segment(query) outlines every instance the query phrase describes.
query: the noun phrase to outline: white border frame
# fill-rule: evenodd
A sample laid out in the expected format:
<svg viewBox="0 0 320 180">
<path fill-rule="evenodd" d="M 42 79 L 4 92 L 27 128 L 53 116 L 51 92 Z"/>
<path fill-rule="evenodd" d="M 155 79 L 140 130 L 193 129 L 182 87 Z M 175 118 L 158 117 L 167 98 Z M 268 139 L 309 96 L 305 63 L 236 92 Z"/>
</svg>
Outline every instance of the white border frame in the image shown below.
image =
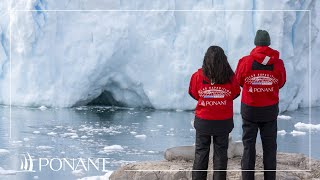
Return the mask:
<svg viewBox="0 0 320 180">
<path fill-rule="evenodd" d="M 12 112 L 12 92 L 11 94 L 12 88 L 12 48 L 12 24 L 11 19 L 12 13 L 19 12 L 40 12 L 38 11 L 45 12 L 308 12 L 309 21 L 309 61 L 308 72 L 309 104 L 309 122 L 311 125 L 311 91 L 311 58 L 312 54 L 311 47 L 311 10 L 212 10 L 208 9 L 198 10 L 172 10 L 174 9 L 163 10 L 153 9 L 149 10 L 145 9 L 139 10 L 133 9 L 123 10 L 105 9 L 101 10 L 97 9 L 89 10 L 81 10 L 77 9 L 73 10 L 72 9 L 62 10 L 33 10 L 13 9 L 11 8 L 12 0 L 9 0 L 9 6 L 8 10 L 9 14 L 9 45 L 10 51 L 9 49 L 10 70 L 9 103 L 9 120 L 10 118 L 9 125 L 10 126 L 9 133 L 9 138 L 11 141 L 12 135 L 12 120 L 11 116 Z M 288 172 L 292 171 L 301 172 L 311 171 L 311 164 L 312 166 L 311 157 L 311 129 L 309 129 L 309 169 L 305 170 L 274 170 L 278 172 L 285 171 L 283 172 Z M 146 171 L 144 172 L 153 171 L 165 171 L 169 172 L 188 171 L 196 171 L 194 170 L 125 170 L 128 171 Z M 200 170 L 201 171 L 244 171 L 242 170 L 234 170 Z M 247 171 L 257 171 L 261 172 L 268 171 L 275 171 L 273 170 L 244 170 Z"/>
</svg>

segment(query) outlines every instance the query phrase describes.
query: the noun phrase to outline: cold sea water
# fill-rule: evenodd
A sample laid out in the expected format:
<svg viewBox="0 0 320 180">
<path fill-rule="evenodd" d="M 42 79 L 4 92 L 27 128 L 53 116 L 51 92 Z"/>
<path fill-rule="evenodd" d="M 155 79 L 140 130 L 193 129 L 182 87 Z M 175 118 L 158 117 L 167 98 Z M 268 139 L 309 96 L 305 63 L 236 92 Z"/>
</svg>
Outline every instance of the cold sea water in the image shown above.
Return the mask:
<svg viewBox="0 0 320 180">
<path fill-rule="evenodd" d="M 26 179 L 77 179 L 90 176 L 100 176 L 110 172 L 127 163 L 143 161 L 162 160 L 165 149 L 176 146 L 190 145 L 194 144 L 195 131 L 190 123 L 194 116 L 192 111 L 173 110 L 169 111 L 146 109 L 127 108 L 92 106 L 88 107 L 62 108 L 58 109 L 52 108 L 40 108 L 12 107 L 10 116 L 10 108 L 6 106 L 0 106 L 0 179 L 15 179 L 19 180 Z M 278 151 L 285 152 L 302 153 L 313 158 L 320 159 L 320 117 L 320 107 L 311 108 L 311 122 L 308 108 L 283 113 L 278 119 Z M 232 134 L 234 142 L 242 139 L 241 118 L 239 114 L 235 114 L 234 119 L 235 127 Z M 30 156 L 34 164 L 30 170 Z M 93 167 L 94 162 L 98 167 Z M 87 162 L 92 159 L 91 164 Z"/>
</svg>

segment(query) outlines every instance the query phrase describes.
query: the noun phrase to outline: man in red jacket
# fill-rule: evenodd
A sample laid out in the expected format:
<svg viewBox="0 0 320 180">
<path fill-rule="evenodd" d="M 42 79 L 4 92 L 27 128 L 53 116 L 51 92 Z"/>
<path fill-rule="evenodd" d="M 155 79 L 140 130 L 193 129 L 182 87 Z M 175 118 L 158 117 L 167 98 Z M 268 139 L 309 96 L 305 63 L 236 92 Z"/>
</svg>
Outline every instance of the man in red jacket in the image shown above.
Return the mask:
<svg viewBox="0 0 320 180">
<path fill-rule="evenodd" d="M 263 149 L 263 162 L 265 170 L 276 170 L 276 162 L 277 144 L 276 140 L 277 136 L 277 117 L 279 110 L 278 104 L 279 102 L 279 89 L 283 87 L 286 81 L 286 74 L 283 61 L 279 57 L 279 52 L 269 47 L 270 43 L 270 37 L 267 31 L 258 29 L 254 42 L 256 46 L 249 55 L 240 59 L 236 71 L 236 78 L 242 88 L 241 109 L 241 113 L 243 121 L 243 135 L 242 139 L 244 147 L 243 157 L 241 163 L 242 170 L 254 170 L 255 168 L 256 149 L 255 148 L 257 133 L 259 128 Z M 254 171 L 242 171 L 242 180 L 254 180 Z M 264 180 L 276 180 L 276 171 L 264 171 Z"/>
</svg>

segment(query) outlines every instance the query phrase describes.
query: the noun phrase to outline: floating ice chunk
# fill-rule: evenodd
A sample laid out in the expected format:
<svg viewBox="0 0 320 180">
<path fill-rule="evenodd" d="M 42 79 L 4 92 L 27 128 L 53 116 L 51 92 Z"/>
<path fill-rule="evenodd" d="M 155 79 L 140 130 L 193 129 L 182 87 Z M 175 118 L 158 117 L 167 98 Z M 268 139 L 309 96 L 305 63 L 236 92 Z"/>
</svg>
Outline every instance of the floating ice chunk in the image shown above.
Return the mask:
<svg viewBox="0 0 320 180">
<path fill-rule="evenodd" d="M 164 126 L 162 125 L 157 125 L 157 127 L 161 127 L 160 128 Z"/>
<path fill-rule="evenodd" d="M 314 131 L 319 130 L 320 130 L 320 124 L 315 124 L 317 125 L 311 124 L 307 124 L 300 122 L 299 122 L 295 124 L 294 127 L 299 130 L 308 130 L 310 129 Z"/>
<path fill-rule="evenodd" d="M 43 106 L 41 106 L 37 109 L 43 110 L 41 111 L 47 110 L 47 107 L 42 105 Z"/>
<path fill-rule="evenodd" d="M 78 169 L 80 170 L 74 170 L 73 169 L 72 174 L 78 177 L 81 177 L 85 175 L 85 173 L 83 169 Z"/>
<path fill-rule="evenodd" d="M 131 131 L 130 134 L 135 135 L 138 133 L 134 131 Z"/>
<path fill-rule="evenodd" d="M 82 107 L 76 107 L 77 110 L 88 110 L 88 108 L 84 106 L 80 106 Z"/>
<path fill-rule="evenodd" d="M 29 138 L 24 138 L 22 139 L 26 142 L 30 140 Z"/>
<path fill-rule="evenodd" d="M 106 152 L 119 151 L 123 150 L 124 148 L 120 145 L 113 145 L 109 146 L 105 146 L 103 150 Z"/>
<path fill-rule="evenodd" d="M 151 132 L 160 131 L 158 129 L 152 129 L 150 130 Z"/>
<path fill-rule="evenodd" d="M 280 135 L 282 136 L 285 135 L 287 132 L 285 130 L 281 130 L 277 132 L 279 136 Z"/>
<path fill-rule="evenodd" d="M 89 137 L 84 135 L 80 137 L 82 138 L 80 139 L 87 139 Z"/>
<path fill-rule="evenodd" d="M 278 118 L 279 119 L 288 120 L 292 118 L 291 116 L 283 115 L 278 115 L 277 119 Z"/>
<path fill-rule="evenodd" d="M 62 126 L 55 126 L 56 128 L 61 129 L 64 127 Z"/>
<path fill-rule="evenodd" d="M 169 136 L 174 136 L 176 134 L 171 133 L 169 133 L 165 135 Z"/>
<path fill-rule="evenodd" d="M 10 151 L 6 149 L 0 149 L 0 156 L 4 156 L 10 153 Z"/>
<path fill-rule="evenodd" d="M 75 139 L 79 137 L 76 133 L 75 135 L 70 136 L 70 138 Z"/>
<path fill-rule="evenodd" d="M 34 176 L 33 179 L 39 179 L 39 177 L 38 176 Z"/>
<path fill-rule="evenodd" d="M 0 168 L 0 175 L 15 175 L 17 171 L 11 170 L 6 170 L 1 167 Z"/>
<path fill-rule="evenodd" d="M 151 119 L 149 118 L 153 118 L 150 116 L 146 116 L 146 118 Z"/>
<path fill-rule="evenodd" d="M 35 148 L 37 149 L 44 150 L 53 149 L 53 147 L 49 146 L 39 146 Z"/>
<path fill-rule="evenodd" d="M 140 134 L 142 135 L 135 135 L 135 137 L 141 139 L 145 139 L 147 136 L 144 134 Z"/>
<path fill-rule="evenodd" d="M 75 133 L 64 133 L 59 136 L 64 137 L 66 137 L 71 136 L 69 137 L 74 136 L 79 136 Z"/>
<path fill-rule="evenodd" d="M 307 133 L 305 132 L 293 130 L 290 134 L 292 134 L 294 136 L 299 136 L 304 135 Z"/>
<path fill-rule="evenodd" d="M 54 132 L 49 132 L 51 133 L 47 133 L 47 135 L 52 136 L 54 136 L 58 134 Z"/>
<path fill-rule="evenodd" d="M 33 134 L 40 134 L 40 131 L 33 131 Z"/>
<path fill-rule="evenodd" d="M 182 112 L 184 110 L 180 109 L 176 109 L 176 112 Z"/>
<path fill-rule="evenodd" d="M 70 128 L 66 130 L 68 130 L 68 131 L 73 133 L 77 132 L 77 131 L 71 128 Z"/>
<path fill-rule="evenodd" d="M 170 131 L 174 131 L 174 128 L 170 128 Z"/>
<path fill-rule="evenodd" d="M 23 142 L 21 141 L 11 141 L 12 144 L 21 144 Z"/>
</svg>

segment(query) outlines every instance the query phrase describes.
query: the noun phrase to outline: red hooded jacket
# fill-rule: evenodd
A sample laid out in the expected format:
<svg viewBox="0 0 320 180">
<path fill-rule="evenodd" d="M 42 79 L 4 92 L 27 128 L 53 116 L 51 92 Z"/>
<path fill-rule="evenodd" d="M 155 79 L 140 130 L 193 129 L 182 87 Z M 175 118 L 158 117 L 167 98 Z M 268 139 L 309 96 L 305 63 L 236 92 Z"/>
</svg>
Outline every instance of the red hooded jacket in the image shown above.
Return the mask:
<svg viewBox="0 0 320 180">
<path fill-rule="evenodd" d="M 240 87 L 234 77 L 232 78 L 231 82 L 224 84 L 211 84 L 209 79 L 203 75 L 202 69 L 200 69 L 192 75 L 190 82 L 189 93 L 192 97 L 198 101 L 195 111 L 196 117 L 205 120 L 225 120 L 229 119 L 233 117 L 233 99 L 239 96 L 240 92 Z"/>
<path fill-rule="evenodd" d="M 243 88 L 241 102 L 245 104 L 250 106 L 261 107 L 273 105 L 279 103 L 279 89 L 285 85 L 286 79 L 286 74 L 283 61 L 279 57 L 279 51 L 274 50 L 267 46 L 258 46 L 252 50 L 249 56 L 246 56 L 240 59 L 236 70 L 236 78 L 239 83 Z"/>
</svg>

